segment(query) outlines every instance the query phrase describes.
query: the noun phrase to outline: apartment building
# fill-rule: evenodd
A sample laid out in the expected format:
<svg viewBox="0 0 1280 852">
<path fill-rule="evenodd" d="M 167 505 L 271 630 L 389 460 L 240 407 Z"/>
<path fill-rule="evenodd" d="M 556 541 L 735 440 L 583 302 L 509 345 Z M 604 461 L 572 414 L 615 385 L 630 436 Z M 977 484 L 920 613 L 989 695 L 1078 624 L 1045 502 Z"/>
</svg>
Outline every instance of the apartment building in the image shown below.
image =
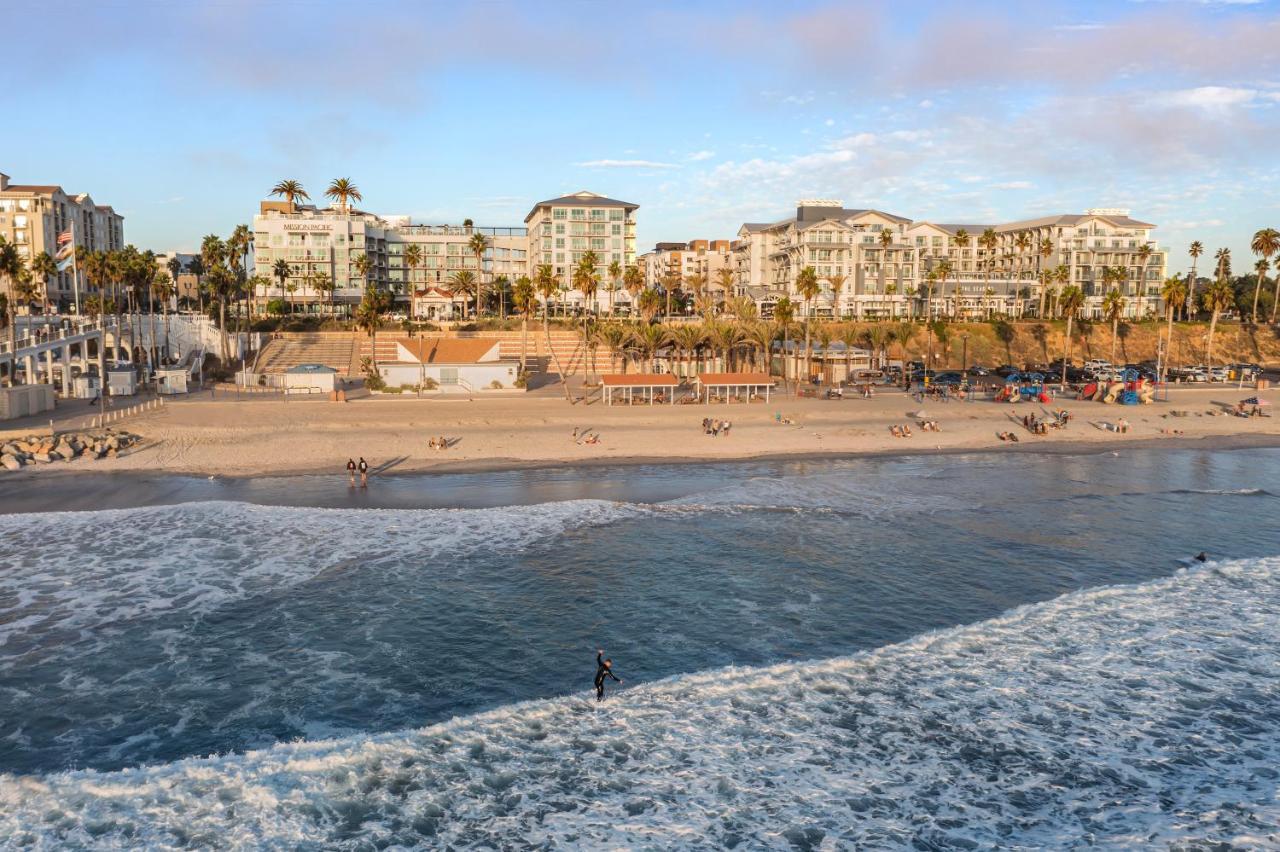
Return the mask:
<svg viewBox="0 0 1280 852">
<path fill-rule="evenodd" d="M 485 287 L 501 275 L 511 280 L 528 273 L 528 234 L 526 228 L 414 224 L 407 216 L 380 216 L 353 208 L 348 211 L 264 200 L 254 221 L 254 273 L 270 280 L 270 285 L 258 288 L 259 297 L 284 298 L 318 312 L 331 305 L 344 311 L 360 301 L 368 284 L 391 292 L 398 306 L 408 309 L 417 294 L 431 290 L 448 293 L 450 279 L 459 271 L 470 270 Z M 484 236 L 487 246 L 479 262 L 470 244 L 476 234 Z M 355 263 L 362 254 L 371 262 L 367 280 L 361 278 Z M 274 274 L 278 260 L 285 260 L 290 270 L 283 282 Z M 415 261 L 409 247 L 417 246 Z M 327 282 L 333 282 L 332 296 L 328 291 Z"/>
<path fill-rule="evenodd" d="M 158 270 L 171 277 L 175 286 L 174 304 L 196 304 L 198 300 L 199 277 L 194 272 L 194 264 L 200 255 L 170 251 L 155 254 Z M 178 271 L 175 277 L 170 267 L 170 261 L 174 259 L 178 260 Z"/>
<path fill-rule="evenodd" d="M 16 246 L 19 255 L 26 264 L 45 251 L 56 261 L 58 271 L 46 281 L 48 301 L 63 311 L 77 310 L 81 299 L 90 292 L 88 282 L 73 260 L 77 249 L 109 251 L 124 248 L 123 217 L 109 206 L 96 204 L 87 193 L 71 193 L 56 185 L 12 184 L 8 175 L 0 173 L 0 234 Z"/>
<path fill-rule="evenodd" d="M 1130 273 L 1121 290 L 1126 299 L 1125 314 L 1133 319 L 1161 311 L 1159 293 L 1168 257 L 1151 236 L 1154 225 L 1130 218 L 1127 210 L 1099 209 L 1004 224 L 950 224 L 916 221 L 880 211 L 845 209 L 840 201 L 799 201 L 795 217 L 772 223 L 745 223 L 732 247 L 737 290 L 754 298 L 767 316 L 778 299 L 786 295 L 805 309 L 794 284 L 800 270 L 811 265 L 820 277 L 821 292 L 808 307 L 816 315 L 864 318 L 933 315 L 984 317 L 995 313 L 1018 315 L 1038 312 L 1041 272 L 1062 265 L 1069 270 L 1069 282 L 1085 290 L 1084 315 L 1100 317 L 1104 291 L 1102 269 L 1119 266 Z M 950 266 L 945 282 L 935 274 L 944 259 Z"/>
<path fill-rule="evenodd" d="M 724 286 L 722 269 L 735 270 L 732 241 L 697 239 L 685 243 L 671 242 L 656 243 L 654 249 L 639 256 L 635 262 L 643 270 L 645 287 L 661 289 L 670 283 L 687 291 L 700 286 L 718 305 L 735 294 L 733 284 Z"/>
<path fill-rule="evenodd" d="M 617 261 L 624 269 L 636 262 L 635 213 L 639 205 L 605 197 L 585 190 L 573 194 L 536 203 L 525 218 L 528 235 L 529 264 L 531 269 L 539 265 L 550 265 L 557 276 L 564 280 L 571 274 L 573 268 L 588 251 L 594 252 L 599 260 L 598 272 L 602 280 L 606 280 L 609 265 Z"/>
</svg>

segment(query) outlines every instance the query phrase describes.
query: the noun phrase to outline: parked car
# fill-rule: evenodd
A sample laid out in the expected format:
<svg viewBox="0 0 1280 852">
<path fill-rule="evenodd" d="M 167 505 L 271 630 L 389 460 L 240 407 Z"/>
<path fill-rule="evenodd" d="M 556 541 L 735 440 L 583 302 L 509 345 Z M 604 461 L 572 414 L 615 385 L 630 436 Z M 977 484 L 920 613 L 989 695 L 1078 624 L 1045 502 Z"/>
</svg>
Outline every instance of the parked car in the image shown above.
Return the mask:
<svg viewBox="0 0 1280 852">
<path fill-rule="evenodd" d="M 984 366 L 975 364 L 970 366 L 967 371 L 970 375 L 977 376 L 990 376 L 992 371 Z"/>
<path fill-rule="evenodd" d="M 1229 372 L 1228 368 L 1224 366 L 1213 367 L 1208 370 L 1208 375 L 1209 381 L 1220 382 L 1225 382 L 1229 380 Z"/>
<path fill-rule="evenodd" d="M 1009 364 L 1005 364 L 995 369 L 995 375 L 1002 377 L 1006 377 L 1014 373 L 1018 373 L 1022 372 L 1019 368 Z"/>
<path fill-rule="evenodd" d="M 1085 369 L 1097 370 L 1099 369 L 1108 368 L 1112 366 L 1108 360 L 1104 359 L 1091 359 L 1086 361 L 1083 365 Z"/>
<path fill-rule="evenodd" d="M 944 385 L 952 387 L 958 387 L 966 383 L 961 373 L 954 371 L 948 371 L 937 374 L 931 381 L 932 385 Z"/>
</svg>

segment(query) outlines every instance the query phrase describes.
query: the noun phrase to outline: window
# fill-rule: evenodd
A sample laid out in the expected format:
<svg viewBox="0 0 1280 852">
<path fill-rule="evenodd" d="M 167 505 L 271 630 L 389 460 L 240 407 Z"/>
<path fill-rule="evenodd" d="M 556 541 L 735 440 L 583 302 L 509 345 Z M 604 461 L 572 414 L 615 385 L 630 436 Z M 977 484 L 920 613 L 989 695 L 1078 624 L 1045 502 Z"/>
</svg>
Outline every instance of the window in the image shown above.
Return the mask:
<svg viewBox="0 0 1280 852">
<path fill-rule="evenodd" d="M 557 238 L 555 241 L 555 248 L 565 248 L 565 238 Z"/>
<path fill-rule="evenodd" d="M 603 251 L 606 247 L 606 240 L 602 238 L 592 238 L 590 241 L 592 250 Z"/>
<path fill-rule="evenodd" d="M 576 208 L 571 210 L 570 218 L 573 220 L 585 220 L 585 210 L 580 208 Z"/>
<path fill-rule="evenodd" d="M 553 208 L 553 219 L 558 220 L 563 220 L 567 218 L 567 213 L 566 209 L 562 208 Z"/>
<path fill-rule="evenodd" d="M 606 219 L 606 211 L 602 209 L 592 209 L 590 212 L 590 219 L 594 221 L 602 221 Z"/>
<path fill-rule="evenodd" d="M 586 231 L 585 228 L 586 228 L 585 224 L 579 223 L 574 223 L 571 227 L 570 233 L 575 236 L 580 236 L 585 235 Z"/>
<path fill-rule="evenodd" d="M 612 221 L 622 221 L 624 217 L 624 211 L 621 209 L 609 209 L 609 219 Z"/>
<path fill-rule="evenodd" d="M 557 223 L 555 226 L 555 233 L 558 235 L 563 235 L 565 232 L 565 225 L 562 223 Z"/>
<path fill-rule="evenodd" d="M 613 225 L 611 228 L 611 234 L 617 236 L 621 235 L 621 225 Z"/>
</svg>

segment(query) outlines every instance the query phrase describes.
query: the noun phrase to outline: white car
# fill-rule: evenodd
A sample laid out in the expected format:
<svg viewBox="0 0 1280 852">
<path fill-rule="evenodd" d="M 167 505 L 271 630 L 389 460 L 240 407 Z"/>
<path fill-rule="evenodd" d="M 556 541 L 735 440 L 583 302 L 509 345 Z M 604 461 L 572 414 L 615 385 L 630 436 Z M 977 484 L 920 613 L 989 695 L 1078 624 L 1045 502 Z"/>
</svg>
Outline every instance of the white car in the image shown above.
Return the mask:
<svg viewBox="0 0 1280 852">
<path fill-rule="evenodd" d="M 1084 363 L 1083 368 L 1087 370 L 1096 371 L 1111 367 L 1110 362 L 1104 359 L 1092 359 Z"/>
<path fill-rule="evenodd" d="M 1215 367 L 1208 370 L 1208 380 L 1218 382 L 1227 382 L 1229 370 L 1225 367 Z"/>
</svg>

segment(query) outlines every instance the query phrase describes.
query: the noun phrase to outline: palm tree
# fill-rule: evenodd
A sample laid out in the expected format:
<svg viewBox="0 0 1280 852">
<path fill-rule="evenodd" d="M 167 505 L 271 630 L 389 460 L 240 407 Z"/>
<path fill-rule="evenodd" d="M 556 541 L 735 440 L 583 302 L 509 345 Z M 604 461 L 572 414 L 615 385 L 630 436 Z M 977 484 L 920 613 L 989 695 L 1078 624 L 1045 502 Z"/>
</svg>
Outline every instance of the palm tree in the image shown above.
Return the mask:
<svg viewBox="0 0 1280 852">
<path fill-rule="evenodd" d="M 235 227 L 232 235 L 226 240 L 227 254 L 227 262 L 236 280 L 236 287 L 237 293 L 243 289 L 247 295 L 247 306 L 246 313 L 251 323 L 253 302 L 251 290 L 247 288 L 247 259 L 249 247 L 252 243 L 252 233 L 247 225 L 242 224 Z"/>
<path fill-rule="evenodd" d="M 685 374 L 686 379 L 697 373 L 697 350 L 703 346 L 709 338 L 708 329 L 698 325 L 683 325 L 671 329 L 669 337 L 671 345 L 682 355 L 687 353 L 690 369 Z"/>
<path fill-rule="evenodd" d="M 626 268 L 623 273 L 623 286 L 631 298 L 632 307 L 634 308 L 636 300 L 645 286 L 644 277 L 644 272 L 640 267 L 632 265 Z"/>
<path fill-rule="evenodd" d="M 1167 278 L 1162 288 L 1161 297 L 1165 303 L 1168 323 L 1166 336 L 1167 342 L 1167 348 L 1163 364 L 1164 368 L 1161 378 L 1161 382 L 1167 374 L 1168 365 L 1172 354 L 1172 332 L 1173 318 L 1178 308 L 1183 307 L 1187 296 L 1187 289 L 1185 281 L 1176 276 Z"/>
<path fill-rule="evenodd" d="M 349 210 L 349 204 L 351 200 L 363 201 L 362 195 L 357 187 L 353 184 L 349 178 L 339 178 L 332 180 L 324 195 L 338 203 L 340 211 L 345 215 Z"/>
<path fill-rule="evenodd" d="M 1084 303 L 1084 292 L 1077 286 L 1071 285 L 1062 289 L 1060 296 L 1060 306 L 1066 312 L 1067 322 L 1066 338 L 1065 336 L 1062 376 L 1062 382 L 1065 387 L 1067 379 L 1067 366 L 1070 361 L 1070 356 L 1073 322 L 1077 313 Z"/>
<path fill-rule="evenodd" d="M 490 245 L 489 240 L 482 234 L 478 232 L 473 232 L 467 243 L 468 249 L 475 257 L 477 262 L 476 302 L 476 319 L 480 319 L 480 304 L 483 290 L 484 274 L 483 262 L 485 253 Z"/>
<path fill-rule="evenodd" d="M 611 316 L 616 315 L 616 293 L 620 287 L 623 274 L 623 266 L 619 261 L 615 260 L 608 265 L 608 273 L 610 301 L 609 312 Z"/>
<path fill-rule="evenodd" d="M 1230 308 L 1235 300 L 1235 294 L 1228 276 L 1220 274 L 1202 295 L 1206 306 L 1212 312 L 1210 328 L 1208 333 L 1206 362 L 1211 366 L 1213 365 L 1213 345 L 1216 326 L 1222 312 Z"/>
<path fill-rule="evenodd" d="M 164 353 L 161 357 L 161 361 L 168 355 L 169 349 L 168 345 L 169 337 L 168 305 L 170 297 L 176 294 L 176 280 L 158 269 L 152 281 L 152 294 L 161 300 L 163 320 L 165 332 L 164 345 L 160 352 Z M 155 335 L 153 330 L 152 337 L 152 344 L 155 349 Z M 154 318 L 154 297 L 152 303 L 152 315 Z M 171 265 L 177 258 L 173 258 L 170 262 Z"/>
<path fill-rule="evenodd" d="M 380 325 L 381 315 L 389 303 L 389 294 L 375 289 L 367 289 L 364 294 L 355 314 L 355 324 L 357 328 L 364 330 L 370 339 L 371 362 L 375 368 L 377 363 L 376 338 L 377 331 Z"/>
<path fill-rule="evenodd" d="M 867 327 L 861 336 L 865 340 L 872 352 L 877 364 L 882 370 L 884 362 L 884 349 L 892 338 L 888 328 L 878 322 Z"/>
<path fill-rule="evenodd" d="M 587 379 L 586 350 L 585 346 L 588 339 L 587 325 L 588 319 L 592 312 L 589 307 L 598 287 L 598 275 L 597 271 L 598 259 L 594 252 L 588 251 L 581 257 L 572 274 L 573 287 L 582 293 L 583 299 L 582 330 L 581 335 L 584 342 L 583 356 L 583 365 L 584 379 Z"/>
<path fill-rule="evenodd" d="M 774 306 L 773 317 L 783 342 L 783 372 L 784 388 L 790 373 L 794 372 L 794 359 L 792 354 L 789 350 L 789 333 L 794 321 L 795 306 L 788 297 L 783 297 Z"/>
<path fill-rule="evenodd" d="M 612 363 L 620 358 L 622 372 L 626 374 L 626 347 L 631 337 L 629 329 L 620 323 L 610 322 L 602 325 L 599 332 L 599 338 L 610 350 L 612 369 Z"/>
<path fill-rule="evenodd" d="M 904 381 L 906 380 L 907 376 L 906 366 L 907 362 L 907 351 L 910 343 L 916 334 L 917 328 L 912 322 L 899 322 L 893 332 L 893 338 L 899 344 L 902 366 L 902 370 Z"/>
<path fill-rule="evenodd" d="M 945 305 L 946 287 L 946 283 L 953 271 L 953 266 L 949 260 L 944 259 L 940 261 L 933 271 L 939 284 L 939 289 L 944 299 Z M 929 293 L 929 302 L 928 311 L 930 322 L 933 318 L 932 307 L 932 282 L 930 282 Z M 957 307 L 959 298 L 958 289 L 959 283 L 957 279 L 956 285 L 955 302 Z"/>
<path fill-rule="evenodd" d="M 281 258 L 275 261 L 272 270 L 273 276 L 277 279 L 281 292 L 282 297 L 286 297 L 286 292 L 285 288 L 287 279 L 290 277 L 291 271 L 290 265 L 285 259 Z M 289 294 L 290 302 L 290 308 L 289 313 L 293 314 L 291 294 Z"/>
<path fill-rule="evenodd" d="M 684 281 L 688 286 L 690 292 L 694 294 L 696 304 L 705 319 L 710 318 L 710 304 L 705 298 L 708 279 L 706 273 L 696 272 L 685 276 Z"/>
<path fill-rule="evenodd" d="M 660 324 L 646 323 L 636 328 L 632 335 L 632 345 L 641 357 L 641 361 L 648 366 L 643 372 L 653 373 L 655 369 L 654 360 L 657 352 L 669 343 L 669 330 Z"/>
<path fill-rule="evenodd" d="M 475 273 L 467 269 L 461 269 L 452 273 L 449 279 L 449 289 L 453 295 L 462 297 L 464 317 L 466 302 L 469 297 L 478 295 L 478 287 Z M 478 312 L 476 318 L 478 319 Z"/>
<path fill-rule="evenodd" d="M 1188 313 L 1194 314 L 1196 310 L 1195 294 L 1196 272 L 1198 258 L 1202 255 L 1204 251 L 1203 245 L 1199 240 L 1191 242 L 1188 252 L 1192 260 L 1192 265 L 1188 283 L 1187 300 L 1184 306 L 1184 320 Z"/>
<path fill-rule="evenodd" d="M 1251 243 L 1251 250 L 1256 254 L 1261 255 L 1261 261 L 1254 266 L 1258 276 L 1253 300 L 1252 317 L 1252 322 L 1256 325 L 1258 321 L 1258 306 L 1260 291 L 1266 272 L 1269 267 L 1269 258 L 1280 251 L 1280 232 L 1273 228 L 1265 228 L 1256 232 Z"/>
<path fill-rule="evenodd" d="M 421 244 L 413 243 L 405 247 L 403 259 L 405 265 L 408 269 L 408 285 L 407 290 L 411 299 L 415 291 L 415 271 L 422 263 L 423 257 Z"/>
<path fill-rule="evenodd" d="M 7 294 L 4 300 L 5 322 L 9 332 L 9 350 L 11 354 L 16 351 L 16 288 L 17 278 L 22 268 L 22 262 L 15 245 L 10 243 L 0 234 L 0 280 L 8 280 Z M 9 362 L 7 377 L 8 385 L 12 387 L 16 363 L 16 358 Z"/>
<path fill-rule="evenodd" d="M 726 304 L 734 297 L 733 289 L 734 281 L 734 270 L 726 266 L 717 270 L 716 275 L 716 282 L 721 289 L 723 294 L 723 299 Z"/>
<path fill-rule="evenodd" d="M 844 348 L 846 373 L 845 378 L 846 383 L 852 379 L 852 371 L 853 351 L 861 339 L 861 335 L 856 325 L 852 323 L 845 323 L 840 326 L 838 337 Z"/>
<path fill-rule="evenodd" d="M 1229 248 L 1221 248 L 1215 252 L 1215 259 L 1217 263 L 1216 270 L 1216 276 L 1219 278 L 1231 278 L 1231 253 Z"/>
<path fill-rule="evenodd" d="M 744 328 L 744 335 L 743 342 L 749 346 L 753 353 L 760 352 L 763 365 L 762 372 L 769 376 L 772 372 L 772 346 L 775 339 L 774 329 L 770 324 L 759 321 L 750 321 Z"/>
<path fill-rule="evenodd" d="M 833 306 L 833 315 L 839 315 L 839 302 L 840 294 L 847 280 L 847 276 L 842 273 L 834 273 L 827 276 L 826 279 L 832 290 Z"/>
<path fill-rule="evenodd" d="M 811 266 L 806 266 L 798 273 L 795 288 L 797 292 L 805 301 L 805 318 L 804 322 L 806 371 L 805 380 L 809 380 L 812 369 L 811 329 L 810 322 L 812 311 L 812 300 L 821 292 L 815 269 Z M 797 381 L 796 392 L 798 392 L 800 385 Z"/>
<path fill-rule="evenodd" d="M 522 275 L 517 279 L 513 289 L 512 297 L 514 306 L 521 316 L 521 348 L 519 374 L 523 376 L 526 372 L 527 354 L 528 319 L 536 310 L 538 302 L 532 281 L 526 276 Z"/>
<path fill-rule="evenodd" d="M 309 196 L 299 181 L 293 180 L 282 180 L 273 187 L 270 194 L 274 196 L 279 196 L 285 198 L 291 209 L 294 208 L 296 200 L 309 200 Z"/>
<path fill-rule="evenodd" d="M 511 283 L 509 278 L 505 274 L 501 274 L 494 277 L 491 282 L 492 288 L 490 299 L 495 292 L 499 302 L 499 318 L 505 320 L 508 295 L 511 289 Z"/>
<path fill-rule="evenodd" d="M 639 312 L 646 322 L 652 322 L 657 315 L 662 310 L 663 298 L 656 289 L 644 288 L 640 292 L 637 302 Z"/>
<path fill-rule="evenodd" d="M 1047 270 L 1044 264 L 1052 256 L 1054 249 L 1052 241 L 1045 237 L 1039 244 L 1038 251 L 1040 259 L 1039 266 L 1040 288 L 1037 318 L 1043 319 L 1046 305 L 1046 295 L 1048 279 Z"/>
<path fill-rule="evenodd" d="M 543 264 L 536 268 L 533 283 L 534 288 L 543 299 L 543 329 L 547 348 L 556 366 L 567 401 L 573 402 L 567 383 L 567 378 L 556 353 L 551 343 L 549 328 L 549 306 L 551 297 L 559 290 L 559 281 L 553 270 L 552 266 L 548 264 Z"/>
<path fill-rule="evenodd" d="M 1111 343 L 1110 360 L 1114 364 L 1119 321 L 1123 313 L 1126 302 L 1118 289 L 1111 289 L 1103 299 L 1102 306 L 1103 316 L 1111 323 Z"/>
<path fill-rule="evenodd" d="M 330 308 L 331 315 L 335 306 L 335 295 L 337 287 L 336 281 L 330 278 L 327 273 L 320 271 L 309 274 L 308 280 L 311 288 L 315 291 L 324 295 L 327 303 Z"/>
<path fill-rule="evenodd" d="M 225 270 L 224 264 L 227 254 L 227 247 L 220 238 L 212 233 L 203 238 L 201 249 L 201 259 L 205 274 L 216 292 L 225 291 L 226 283 L 220 270 Z M 219 324 L 221 336 L 221 355 L 224 366 L 229 360 L 229 349 L 226 330 L 225 315 L 225 301 L 219 298 Z"/>
<path fill-rule="evenodd" d="M 676 286 L 681 280 L 680 276 L 672 272 L 668 272 L 661 279 L 661 283 L 665 296 L 665 307 L 664 318 L 669 318 L 671 314 L 671 304 L 672 296 Z"/>
<path fill-rule="evenodd" d="M 31 260 L 30 267 L 33 275 L 37 277 L 41 284 L 42 300 L 44 306 L 43 310 L 44 314 L 49 314 L 48 284 L 51 277 L 57 273 L 57 265 L 50 254 L 46 251 L 38 254 Z"/>
</svg>

